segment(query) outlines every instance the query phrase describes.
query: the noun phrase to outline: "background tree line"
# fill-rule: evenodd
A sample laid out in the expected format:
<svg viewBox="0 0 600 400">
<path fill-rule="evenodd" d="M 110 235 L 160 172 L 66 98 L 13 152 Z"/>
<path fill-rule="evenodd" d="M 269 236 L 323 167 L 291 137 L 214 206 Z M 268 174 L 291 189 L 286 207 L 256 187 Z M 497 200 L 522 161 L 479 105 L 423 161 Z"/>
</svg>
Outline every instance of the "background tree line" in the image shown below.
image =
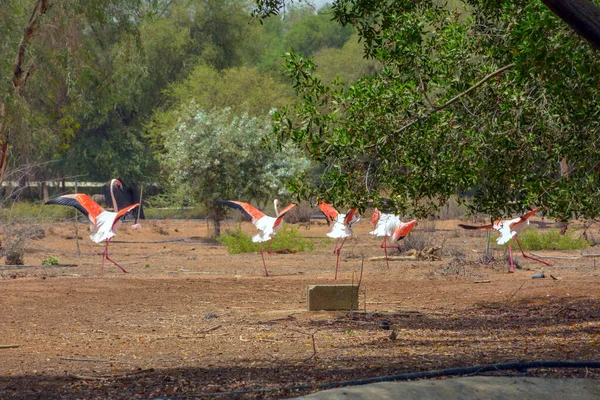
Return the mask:
<svg viewBox="0 0 600 400">
<path fill-rule="evenodd" d="M 597 110 L 598 84 L 597 51 L 552 11 L 563 5 L 593 13 L 596 1 L 465 1 L 338 0 L 317 12 L 302 2 L 289 2 L 281 19 L 283 0 L 94 1 L 9 0 L 2 5 L 0 32 L 6 39 L 2 44 L 0 147 L 8 145 L 10 166 L 47 162 L 37 169 L 38 178 L 84 175 L 89 180 L 105 180 L 113 176 L 126 176 L 138 182 L 161 181 L 168 193 L 191 193 L 215 178 L 215 168 L 185 172 L 172 164 L 201 151 L 197 146 L 181 146 L 188 139 L 205 135 L 214 149 L 201 157 L 218 162 L 222 154 L 234 151 L 252 157 L 258 143 L 270 165 L 298 178 L 286 185 L 299 199 L 319 195 L 338 205 L 378 205 L 385 196 L 394 210 L 428 216 L 451 196 L 469 193 L 473 210 L 497 216 L 544 204 L 556 218 L 595 217 L 598 212 L 599 167 Z M 285 184 L 284 177 L 274 185 L 265 185 L 260 193 L 241 192 L 233 181 L 220 197 L 241 196 L 257 200 L 277 194 Z M 301 174 L 302 156 L 310 159 L 312 168 Z M 244 134 L 246 123 L 261 134 Z M 281 75 L 280 63 L 285 62 L 286 76 Z M 222 140 L 209 140 L 222 131 Z M 261 22 L 249 16 L 252 9 Z M 290 163 L 283 168 L 276 160 Z M 198 201 L 199 192 L 188 200 Z"/>
<path fill-rule="evenodd" d="M 251 0 L 178 0 L 168 1 L 112 0 L 108 2 L 89 0 L 54 1 L 32 0 L 22 1 L 10 0 L 1 4 L 0 31 L 2 35 L 1 94 L 3 108 L 1 144 L 5 144 L 9 171 L 26 164 L 36 164 L 35 173 L 26 179 L 41 180 L 78 176 L 80 180 L 104 181 L 117 176 L 124 177 L 130 182 L 157 182 L 168 191 L 181 193 L 181 181 L 172 177 L 165 160 L 165 139 L 174 128 L 200 112 L 206 112 L 209 119 L 228 126 L 235 117 L 247 120 L 261 119 L 261 138 L 266 139 L 269 132 L 270 111 L 295 101 L 290 83 L 282 74 L 282 55 L 286 48 L 297 48 L 306 53 L 325 60 L 331 77 L 340 74 L 351 80 L 374 68 L 375 62 L 363 60 L 353 27 L 343 27 L 331 20 L 331 9 L 319 10 L 303 6 L 289 8 L 285 18 L 273 18 L 262 24 L 250 15 Z M 240 141 L 255 142 L 256 138 L 241 131 L 237 139 L 219 143 L 207 156 L 216 159 Z M 15 59 L 26 36 L 26 42 L 20 68 L 28 72 L 26 84 L 15 87 Z M 272 151 L 265 160 L 272 170 L 265 179 L 272 180 L 281 161 L 293 158 L 296 151 L 281 157 Z M 285 186 L 283 180 L 265 184 L 267 195 L 274 195 Z M 259 196 L 230 187 L 223 195 Z M 342 65 L 332 58 L 333 53 L 346 58 Z"/>
</svg>

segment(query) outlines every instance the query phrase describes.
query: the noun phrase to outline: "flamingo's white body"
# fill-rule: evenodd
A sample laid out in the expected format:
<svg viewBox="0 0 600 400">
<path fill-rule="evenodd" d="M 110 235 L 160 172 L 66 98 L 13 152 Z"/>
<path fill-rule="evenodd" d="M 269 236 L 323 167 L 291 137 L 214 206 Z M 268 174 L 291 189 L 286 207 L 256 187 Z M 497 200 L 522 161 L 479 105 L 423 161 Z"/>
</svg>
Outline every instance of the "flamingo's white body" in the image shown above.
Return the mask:
<svg viewBox="0 0 600 400">
<path fill-rule="evenodd" d="M 90 229 L 92 232 L 90 239 L 98 244 L 105 241 L 106 245 L 102 255 L 102 269 L 101 276 L 103 276 L 105 259 L 107 259 L 120 268 L 123 272 L 127 272 L 124 268 L 110 258 L 108 254 L 108 248 L 111 238 L 114 237 L 121 224 L 121 220 L 124 215 L 131 210 L 139 206 L 137 203 L 124 208 L 117 212 L 106 211 L 86 194 L 79 193 L 77 194 L 65 195 L 57 197 L 44 204 L 56 204 L 74 207 L 84 214 L 91 221 Z"/>
<path fill-rule="evenodd" d="M 402 239 L 413 229 L 416 224 L 416 219 L 405 223 L 401 221 L 400 217 L 397 215 L 387 213 L 383 213 L 375 207 L 371 220 L 375 230 L 368 233 L 379 237 L 383 237 L 383 241 L 380 247 L 384 249 L 387 267 L 389 268 L 389 265 L 387 252 L 387 248 L 396 248 L 401 251 L 400 246 L 387 246 L 387 239 L 391 238 L 394 243 Z"/>
<path fill-rule="evenodd" d="M 336 262 L 335 279 L 337 279 L 337 275 L 339 263 L 340 252 L 347 238 L 353 235 L 352 226 L 361 219 L 356 215 L 357 207 L 350 210 L 345 214 L 341 214 L 332 206 L 323 201 L 319 205 L 320 209 L 326 217 L 331 227 L 331 231 L 325 235 L 336 239 L 336 244 L 335 242 L 333 253 L 337 255 Z M 343 239 L 341 244 L 338 247 L 338 239 Z"/>
<path fill-rule="evenodd" d="M 540 209 L 538 207 L 522 216 L 507 220 L 497 220 L 492 224 L 480 226 L 474 226 L 462 224 L 459 224 L 459 226 L 466 229 L 485 230 L 493 229 L 499 231 L 500 235 L 496 241 L 501 245 L 508 243 L 510 268 L 509 272 L 514 272 L 514 262 L 512 250 L 512 243 L 509 243 L 514 237 L 522 253 L 523 257 L 537 261 L 546 265 L 551 266 L 551 264 L 525 254 L 518 240 L 518 236 L 529 224 L 529 218 L 535 214 Z"/>
<path fill-rule="evenodd" d="M 274 206 L 277 217 L 272 217 L 265 214 L 264 213 L 248 203 L 237 201 L 220 201 L 221 204 L 240 210 L 251 220 L 253 224 L 259 231 L 257 234 L 252 237 L 252 242 L 263 242 L 260 249 L 260 253 L 262 258 L 266 276 L 270 275 L 266 267 L 263 251 L 264 242 L 271 240 L 267 253 L 271 254 L 271 246 L 273 237 L 281 227 L 284 215 L 296 205 L 296 203 L 292 203 L 280 211 L 278 210 L 279 202 L 276 198 L 274 201 Z"/>
</svg>

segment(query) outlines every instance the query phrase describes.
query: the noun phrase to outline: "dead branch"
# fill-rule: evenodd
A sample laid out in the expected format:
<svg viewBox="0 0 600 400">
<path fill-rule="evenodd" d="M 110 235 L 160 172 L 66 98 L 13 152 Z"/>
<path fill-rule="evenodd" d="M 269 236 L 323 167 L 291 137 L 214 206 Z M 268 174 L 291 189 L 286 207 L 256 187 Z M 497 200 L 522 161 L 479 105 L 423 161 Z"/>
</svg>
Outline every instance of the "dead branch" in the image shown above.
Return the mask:
<svg viewBox="0 0 600 400">
<path fill-rule="evenodd" d="M 150 372 L 154 372 L 156 370 L 153 368 L 145 369 L 128 373 L 116 375 L 93 376 L 89 376 L 74 374 L 69 374 L 68 376 L 73 379 L 88 380 L 98 380 L 115 379 L 119 379 L 126 378 Z"/>
<path fill-rule="evenodd" d="M 581 258 L 584 256 L 545 256 L 539 255 L 537 254 L 532 252 L 531 254 L 535 256 L 536 257 L 550 259 L 561 259 L 576 260 Z"/>
<path fill-rule="evenodd" d="M 22 345 L 0 345 L 0 349 L 9 349 L 18 348 Z"/>
<path fill-rule="evenodd" d="M 209 332 L 213 331 L 222 327 L 222 325 L 218 325 L 208 329 L 201 332 L 199 333 L 201 334 L 205 334 Z"/>
<path fill-rule="evenodd" d="M 60 357 L 61 360 L 72 361 L 87 362 L 108 363 L 119 363 L 130 364 L 133 362 L 127 361 L 112 360 L 106 359 L 96 359 L 84 358 L 64 357 Z"/>
<path fill-rule="evenodd" d="M 297 332 L 306 335 L 310 335 L 312 339 L 313 354 L 307 358 L 306 357 L 303 361 L 305 362 L 311 359 L 317 355 L 317 352 L 315 340 L 315 335 L 319 330 L 320 329 L 316 329 L 313 333 L 308 333 L 298 330 L 292 328 L 288 328 L 289 330 Z"/>
<path fill-rule="evenodd" d="M 527 281 L 525 281 L 507 300 L 508 303 L 524 285 Z"/>
</svg>

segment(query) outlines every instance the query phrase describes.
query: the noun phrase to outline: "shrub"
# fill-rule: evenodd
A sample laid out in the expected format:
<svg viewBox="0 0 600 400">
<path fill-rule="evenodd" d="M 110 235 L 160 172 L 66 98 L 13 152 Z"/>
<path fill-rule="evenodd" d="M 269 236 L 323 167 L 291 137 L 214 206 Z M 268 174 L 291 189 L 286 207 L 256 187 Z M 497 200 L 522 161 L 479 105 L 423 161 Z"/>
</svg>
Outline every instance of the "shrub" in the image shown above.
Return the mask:
<svg viewBox="0 0 600 400">
<path fill-rule="evenodd" d="M 42 265 L 59 265 L 59 259 L 55 257 L 49 257 L 42 261 Z"/>
<path fill-rule="evenodd" d="M 564 235 L 560 235 L 560 231 L 557 229 L 551 229 L 546 232 L 542 232 L 532 229 L 525 229 L 518 237 L 519 241 L 525 250 L 568 250 L 583 249 L 589 247 L 591 244 L 582 237 L 576 237 L 574 233 L 568 230 Z"/>
<path fill-rule="evenodd" d="M 311 240 L 302 236 L 295 227 L 285 227 L 278 232 L 274 237 L 273 243 L 271 249 L 275 250 L 287 248 L 293 251 L 310 251 L 314 250 L 314 245 Z M 228 248 L 229 254 L 236 254 L 260 251 L 261 243 L 252 242 L 251 236 L 243 231 L 238 231 L 231 233 L 226 233 L 218 237 L 217 241 Z M 265 252 L 268 245 L 268 243 L 265 243 Z"/>
</svg>

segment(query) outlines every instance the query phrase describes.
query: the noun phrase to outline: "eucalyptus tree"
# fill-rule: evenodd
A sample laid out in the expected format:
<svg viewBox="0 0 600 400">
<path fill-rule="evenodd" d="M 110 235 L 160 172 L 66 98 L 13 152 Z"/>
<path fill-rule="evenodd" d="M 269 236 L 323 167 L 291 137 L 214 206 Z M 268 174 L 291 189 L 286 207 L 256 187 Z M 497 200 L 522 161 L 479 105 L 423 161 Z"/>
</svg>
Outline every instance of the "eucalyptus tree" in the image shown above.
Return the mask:
<svg viewBox="0 0 600 400">
<path fill-rule="evenodd" d="M 342 24 L 355 26 L 365 47 L 365 54 L 383 64 L 379 71 L 350 85 L 323 83 L 312 59 L 291 51 L 287 55 L 287 72 L 302 103 L 298 106 L 284 109 L 274 115 L 275 133 L 283 140 L 291 139 L 307 151 L 309 156 L 327 165 L 321 185 L 311 186 L 300 180 L 295 185 L 297 196 L 324 195 L 338 203 L 379 204 L 381 197 L 389 197 L 397 210 L 428 216 L 452 195 L 470 193 L 474 210 L 498 216 L 536 205 L 545 205 L 552 214 L 560 218 L 597 216 L 600 205 L 600 155 L 597 144 L 598 136 L 597 107 L 599 70 L 596 51 L 540 1 L 455 1 L 448 4 L 431 0 L 401 1 L 337 0 L 333 2 L 334 19 Z"/>
<path fill-rule="evenodd" d="M 9 154 L 23 156 L 29 152 L 34 153 L 45 143 L 52 148 L 45 151 L 53 152 L 77 127 L 69 112 L 80 100 L 79 83 L 81 79 L 88 81 L 96 61 L 84 43 L 94 32 L 106 39 L 118 40 L 135 33 L 141 1 L 137 0 L 112 0 L 108 1 L 78 0 L 57 1 L 53 0 L 31 0 L 23 1 L 7 0 L 1 5 L 2 59 L 0 66 L 1 85 L 0 120 L 0 181 L 8 165 Z M 48 127 L 47 121 L 53 121 L 56 128 Z M 53 140 L 47 136 L 50 132 L 56 136 Z"/>
</svg>

